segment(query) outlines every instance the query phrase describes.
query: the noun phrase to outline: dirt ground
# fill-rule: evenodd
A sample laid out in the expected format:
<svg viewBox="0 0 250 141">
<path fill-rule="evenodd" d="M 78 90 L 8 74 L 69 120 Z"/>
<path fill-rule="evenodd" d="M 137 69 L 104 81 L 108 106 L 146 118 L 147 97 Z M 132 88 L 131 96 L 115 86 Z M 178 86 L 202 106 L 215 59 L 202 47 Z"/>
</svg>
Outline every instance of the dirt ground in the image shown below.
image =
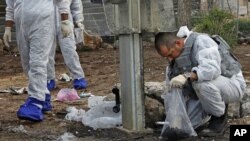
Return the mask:
<svg viewBox="0 0 250 141">
<path fill-rule="evenodd" d="M 72 122 L 64 120 L 65 113 L 65 109 L 70 106 L 86 109 L 87 107 L 87 98 L 83 98 L 76 102 L 64 103 L 53 101 L 54 108 L 51 113 L 46 114 L 46 119 L 42 122 L 36 123 L 19 120 L 16 115 L 17 110 L 27 97 L 27 94 L 19 95 L 13 95 L 9 93 L 0 93 L 0 108 L 1 112 L 0 117 L 0 141 L 17 141 L 55 140 L 66 132 L 70 132 L 77 136 L 77 140 L 94 140 L 98 141 L 109 140 L 158 140 L 159 133 L 128 134 L 117 129 L 99 130 L 94 131 L 93 129 L 84 126 L 80 123 Z M 92 93 L 95 95 L 102 95 L 102 96 L 110 94 L 112 88 L 119 80 L 119 53 L 118 49 L 100 49 L 93 51 L 79 52 L 80 60 L 85 72 L 89 85 L 87 91 Z M 22 70 L 19 57 L 15 57 L 10 55 L 0 56 L 0 89 L 6 89 L 13 86 L 18 87 L 26 87 L 28 82 L 26 77 L 22 72 Z M 164 81 L 165 77 L 165 68 L 167 64 L 166 60 L 160 57 L 152 47 L 144 47 L 144 77 L 145 81 Z M 239 46 L 234 52 L 239 59 L 243 66 L 243 71 L 246 78 L 250 81 L 250 68 L 249 64 L 250 54 L 250 45 L 246 46 Z M 56 61 L 56 72 L 57 76 L 63 73 L 68 72 L 65 65 L 61 54 L 57 52 Z M 57 81 L 57 89 L 52 91 L 53 100 L 61 88 L 71 88 L 72 86 L 71 82 L 65 82 Z M 228 132 L 224 135 L 219 137 L 210 138 L 198 137 L 197 140 L 228 140 L 229 137 Z M 250 119 L 247 118 L 234 120 L 230 123 L 239 123 L 244 124 L 249 123 Z M 19 127 L 22 124 L 27 132 L 25 133 L 19 131 L 13 130 L 15 127 Z"/>
</svg>

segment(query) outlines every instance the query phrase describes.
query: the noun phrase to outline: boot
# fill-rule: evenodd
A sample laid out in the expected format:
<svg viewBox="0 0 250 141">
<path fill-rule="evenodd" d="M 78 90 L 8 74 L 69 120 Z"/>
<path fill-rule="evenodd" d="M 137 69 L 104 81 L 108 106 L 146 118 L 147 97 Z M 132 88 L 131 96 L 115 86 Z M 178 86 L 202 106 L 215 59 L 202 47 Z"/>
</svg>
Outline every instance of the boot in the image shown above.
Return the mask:
<svg viewBox="0 0 250 141">
<path fill-rule="evenodd" d="M 218 117 L 212 116 L 210 121 L 208 125 L 208 128 L 203 130 L 200 135 L 203 136 L 218 136 L 223 134 L 227 127 L 228 116 L 227 115 L 228 108 L 228 104 L 226 104 L 226 107 L 224 115 L 223 115 L 220 117 Z"/>
<path fill-rule="evenodd" d="M 52 110 L 51 97 L 51 95 L 50 94 L 46 94 L 45 96 L 45 100 L 42 110 L 42 112 L 47 112 Z"/>
<path fill-rule="evenodd" d="M 18 118 L 21 119 L 33 121 L 42 121 L 44 118 L 44 116 L 42 112 L 42 108 L 44 104 L 44 102 L 31 97 L 29 97 L 23 105 L 21 105 L 17 113 Z"/>
<path fill-rule="evenodd" d="M 48 90 L 50 91 L 55 89 L 56 87 L 56 85 L 55 80 L 51 79 L 53 80 L 48 80 L 47 85 Z"/>
<path fill-rule="evenodd" d="M 81 78 L 79 79 L 74 79 L 73 84 L 74 88 L 77 90 L 82 89 L 86 89 L 87 87 L 87 80 L 86 82 L 85 78 Z"/>
</svg>

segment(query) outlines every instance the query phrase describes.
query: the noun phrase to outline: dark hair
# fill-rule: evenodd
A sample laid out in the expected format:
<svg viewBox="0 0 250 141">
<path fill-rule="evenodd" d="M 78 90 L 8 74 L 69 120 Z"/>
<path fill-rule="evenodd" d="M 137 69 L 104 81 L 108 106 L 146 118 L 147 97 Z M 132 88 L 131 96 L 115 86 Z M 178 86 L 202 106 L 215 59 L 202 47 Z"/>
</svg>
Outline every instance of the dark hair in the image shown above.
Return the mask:
<svg viewBox="0 0 250 141">
<path fill-rule="evenodd" d="M 160 51 L 160 47 L 163 43 L 164 44 L 168 47 L 169 47 L 178 39 L 180 38 L 176 36 L 177 32 L 176 31 L 174 32 L 159 32 L 155 37 L 155 47 L 157 51 Z"/>
</svg>

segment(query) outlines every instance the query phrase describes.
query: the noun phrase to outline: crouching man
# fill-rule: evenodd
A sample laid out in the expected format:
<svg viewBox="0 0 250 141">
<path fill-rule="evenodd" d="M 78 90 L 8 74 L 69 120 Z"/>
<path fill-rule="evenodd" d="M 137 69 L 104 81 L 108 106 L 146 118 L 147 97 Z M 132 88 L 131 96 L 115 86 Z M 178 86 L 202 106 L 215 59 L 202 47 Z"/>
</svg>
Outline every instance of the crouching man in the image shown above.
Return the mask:
<svg viewBox="0 0 250 141">
<path fill-rule="evenodd" d="M 167 77 L 167 81 L 170 87 L 165 105 L 167 113 L 166 121 L 162 133 L 162 135 L 172 132 L 165 130 L 173 128 L 179 129 L 186 133 L 189 136 L 197 136 L 195 129 L 209 121 L 208 129 L 209 132 L 218 133 L 223 131 L 223 128 L 226 122 L 225 113 L 227 103 L 240 101 L 243 96 L 246 86 L 246 84 L 241 71 L 241 66 L 235 57 L 230 53 L 228 44 L 219 36 L 215 36 L 211 37 L 205 34 L 197 33 L 188 30 L 187 26 L 183 26 L 178 32 L 170 32 L 158 33 L 155 37 L 155 47 L 157 51 L 161 56 L 166 57 L 169 62 Z M 172 98 L 177 95 L 179 95 L 179 97 Z M 180 111 L 182 108 L 186 112 Z M 185 120 L 185 114 L 188 120 Z M 174 101 L 178 98 L 178 102 Z"/>
</svg>

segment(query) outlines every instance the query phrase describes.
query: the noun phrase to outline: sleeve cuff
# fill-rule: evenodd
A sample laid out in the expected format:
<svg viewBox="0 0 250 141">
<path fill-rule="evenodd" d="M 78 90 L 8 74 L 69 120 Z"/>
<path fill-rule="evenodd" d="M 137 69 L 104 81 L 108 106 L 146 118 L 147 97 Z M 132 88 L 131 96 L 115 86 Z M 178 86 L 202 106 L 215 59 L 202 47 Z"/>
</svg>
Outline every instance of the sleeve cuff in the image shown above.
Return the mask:
<svg viewBox="0 0 250 141">
<path fill-rule="evenodd" d="M 197 82 L 202 82 L 204 80 L 198 68 L 199 67 L 194 67 L 193 69 L 192 67 L 192 72 L 196 72 L 198 78 Z"/>
</svg>

